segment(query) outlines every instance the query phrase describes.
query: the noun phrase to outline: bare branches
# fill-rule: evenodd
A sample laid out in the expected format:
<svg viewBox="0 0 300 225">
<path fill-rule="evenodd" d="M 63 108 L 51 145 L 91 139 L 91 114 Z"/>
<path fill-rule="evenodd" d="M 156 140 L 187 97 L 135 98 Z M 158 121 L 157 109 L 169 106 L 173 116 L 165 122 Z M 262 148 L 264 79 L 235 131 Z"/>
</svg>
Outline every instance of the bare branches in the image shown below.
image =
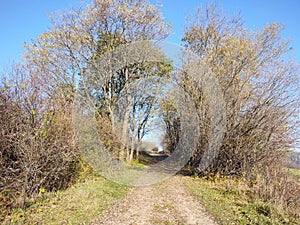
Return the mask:
<svg viewBox="0 0 300 225">
<path fill-rule="evenodd" d="M 238 174 L 251 173 L 252 168 L 267 164 L 277 163 L 281 156 L 290 148 L 294 138 L 293 134 L 297 130 L 298 124 L 296 118 L 299 99 L 295 89 L 298 75 L 293 64 L 289 63 L 283 63 L 282 58 L 288 50 L 288 42 L 281 39 L 280 34 L 282 27 L 276 23 L 267 25 L 262 31 L 249 32 L 244 28 L 240 19 L 236 18 L 228 18 L 216 11 L 216 7 L 212 6 L 197 14 L 194 22 L 187 27 L 184 38 L 187 48 L 195 52 L 204 59 L 218 78 L 223 90 L 226 101 L 227 117 L 227 129 L 220 155 L 210 169 L 225 174 Z M 188 77 L 181 76 L 182 87 L 194 97 L 199 113 L 202 130 L 202 137 L 200 137 L 199 154 L 204 150 L 207 136 L 205 131 L 210 124 L 203 122 L 210 120 L 204 110 L 207 106 L 206 97 L 202 90 L 201 86 L 197 86 L 197 82 Z M 191 163 L 196 164 L 199 157 L 195 156 Z"/>
</svg>

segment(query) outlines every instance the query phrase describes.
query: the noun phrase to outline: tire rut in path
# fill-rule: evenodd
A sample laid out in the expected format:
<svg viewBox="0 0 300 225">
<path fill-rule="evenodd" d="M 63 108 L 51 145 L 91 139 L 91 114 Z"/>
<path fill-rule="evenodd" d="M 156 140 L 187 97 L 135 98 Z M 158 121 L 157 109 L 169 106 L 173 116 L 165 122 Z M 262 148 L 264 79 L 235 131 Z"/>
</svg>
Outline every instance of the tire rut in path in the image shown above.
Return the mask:
<svg viewBox="0 0 300 225">
<path fill-rule="evenodd" d="M 209 214 L 205 210 L 203 206 L 190 194 L 186 190 L 183 183 L 184 177 L 179 176 L 175 176 L 159 184 L 148 186 L 132 188 L 126 196 L 119 202 L 107 210 L 101 215 L 100 219 L 91 223 L 94 225 L 100 224 L 111 225 L 146 225 L 159 224 L 190 225 L 194 224 L 197 225 L 212 225 L 217 224 Z"/>
</svg>

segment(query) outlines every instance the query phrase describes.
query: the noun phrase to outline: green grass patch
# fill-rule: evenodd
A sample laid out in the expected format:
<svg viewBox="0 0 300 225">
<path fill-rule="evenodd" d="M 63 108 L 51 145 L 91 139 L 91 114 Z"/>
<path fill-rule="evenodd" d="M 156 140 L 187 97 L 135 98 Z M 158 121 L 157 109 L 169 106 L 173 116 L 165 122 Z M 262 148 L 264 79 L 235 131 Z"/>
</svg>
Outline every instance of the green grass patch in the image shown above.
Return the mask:
<svg viewBox="0 0 300 225">
<path fill-rule="evenodd" d="M 40 200 L 36 202 L 27 202 L 27 205 L 26 209 L 16 209 L 12 211 L 10 215 L 7 216 L 3 224 L 86 224 L 98 218 L 103 210 L 107 209 L 111 205 L 124 196 L 128 188 L 126 186 L 117 184 L 100 177 L 94 177 L 88 179 L 84 182 L 79 183 L 64 191 L 52 193 L 40 193 Z"/>
<path fill-rule="evenodd" d="M 293 177 L 298 181 L 296 182 L 300 182 L 300 170 L 298 169 L 290 168 L 286 168 L 286 169 L 289 173 Z"/>
<path fill-rule="evenodd" d="M 135 160 L 131 161 L 133 162 L 125 162 L 123 163 L 121 168 L 118 170 L 113 171 L 113 173 L 104 174 L 105 176 L 110 178 L 118 183 L 123 184 L 127 186 L 131 186 L 135 184 L 135 181 L 139 179 L 145 172 L 145 168 L 146 170 L 148 166 L 141 163 Z"/>
<path fill-rule="evenodd" d="M 220 179 L 216 181 L 209 180 L 202 178 L 187 178 L 185 182 L 186 186 L 194 196 L 196 196 L 204 206 L 216 219 L 220 224 L 271 224 L 300 224 L 300 220 L 294 217 L 280 209 L 280 206 L 275 206 L 257 199 L 250 198 L 248 194 L 249 190 L 246 184 L 242 180 Z"/>
</svg>

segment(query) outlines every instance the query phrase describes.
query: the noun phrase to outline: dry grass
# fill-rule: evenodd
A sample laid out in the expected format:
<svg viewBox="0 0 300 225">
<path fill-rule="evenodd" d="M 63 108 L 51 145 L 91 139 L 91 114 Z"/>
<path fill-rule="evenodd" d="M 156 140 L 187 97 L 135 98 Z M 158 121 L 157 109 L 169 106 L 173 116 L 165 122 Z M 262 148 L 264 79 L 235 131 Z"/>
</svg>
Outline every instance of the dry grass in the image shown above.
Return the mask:
<svg viewBox="0 0 300 225">
<path fill-rule="evenodd" d="M 294 216 L 294 214 L 282 209 L 279 205 L 272 204 L 254 197 L 249 197 L 250 189 L 246 183 L 246 182 L 240 179 L 228 179 L 224 178 L 215 180 L 211 180 L 203 178 L 187 178 L 185 184 L 192 194 L 196 196 L 208 211 L 222 224 L 279 224 L 300 224 L 300 219 Z"/>
</svg>

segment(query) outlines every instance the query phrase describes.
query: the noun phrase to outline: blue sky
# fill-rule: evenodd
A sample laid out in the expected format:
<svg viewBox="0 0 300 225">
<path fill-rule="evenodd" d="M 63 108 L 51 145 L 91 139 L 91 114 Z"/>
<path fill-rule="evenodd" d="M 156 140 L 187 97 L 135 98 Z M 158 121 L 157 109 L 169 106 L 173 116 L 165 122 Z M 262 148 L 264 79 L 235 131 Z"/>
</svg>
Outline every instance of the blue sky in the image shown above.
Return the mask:
<svg viewBox="0 0 300 225">
<path fill-rule="evenodd" d="M 185 19 L 187 15 L 193 14 L 195 10 L 200 4 L 204 5 L 208 2 L 215 2 L 222 7 L 225 14 L 230 16 L 235 14 L 240 13 L 244 20 L 246 27 L 253 30 L 262 28 L 269 22 L 277 22 L 284 25 L 285 29 L 283 33 L 283 37 L 292 41 L 292 46 L 294 50 L 293 54 L 298 62 L 300 61 L 300 1 L 296 0 L 244 0 L 221 0 L 217 1 L 199 0 L 161 0 L 163 5 L 162 9 L 167 21 L 173 22 L 172 23 L 175 33 L 169 40 L 173 42 L 178 42 L 184 30 Z"/>
<path fill-rule="evenodd" d="M 83 0 L 4 0 L 1 2 L 0 23 L 0 28 L 1 32 L 0 39 L 0 71 L 9 66 L 13 62 L 20 60 L 23 52 L 23 43 L 35 38 L 40 34 L 48 29 L 50 25 L 47 13 L 50 13 L 59 10 L 63 11 L 68 9 L 73 6 L 78 6 Z M 300 63 L 300 1 L 295 0 L 220 0 L 217 1 L 227 15 L 231 15 L 235 13 L 240 12 L 245 21 L 246 26 L 250 29 L 254 29 L 261 28 L 269 22 L 278 22 L 285 25 L 285 29 L 283 33 L 283 37 L 292 41 L 291 45 L 294 49 L 291 55 L 295 57 L 296 62 Z M 171 22 L 174 32 L 167 40 L 179 44 L 184 30 L 185 16 L 192 14 L 199 5 L 205 5 L 208 0 L 158 0 L 163 5 L 162 10 L 167 21 Z M 84 2 L 89 2 L 92 0 L 84 0 Z M 157 0 L 150 0 L 152 2 L 157 2 Z"/>
<path fill-rule="evenodd" d="M 0 70 L 11 62 L 20 60 L 23 50 L 23 43 L 28 42 L 46 30 L 50 25 L 48 18 L 47 13 L 53 12 L 57 10 L 66 10 L 72 6 L 80 5 L 81 0 L 7 0 L 1 2 L 0 25 L 1 30 L 0 41 Z M 261 28 L 268 22 L 278 22 L 286 26 L 283 36 L 293 42 L 291 44 L 294 49 L 292 54 L 298 63 L 300 59 L 300 1 L 296 0 L 223 0 L 219 0 L 220 5 L 222 5 L 223 9 L 226 14 L 232 14 L 239 11 L 244 18 L 247 27 L 252 29 Z M 163 5 L 162 9 L 167 21 L 171 22 L 175 33 L 168 39 L 171 42 L 179 43 L 182 35 L 186 16 L 194 12 L 196 7 L 207 2 L 206 0 L 159 0 Z M 156 2 L 156 0 L 152 0 L 151 2 Z"/>
<path fill-rule="evenodd" d="M 21 58 L 23 51 L 23 46 L 24 42 L 29 42 L 43 32 L 51 25 L 47 14 L 59 10 L 66 10 L 74 5 L 78 5 L 81 1 L 77 0 L 5 0 L 1 2 L 0 23 L 0 70 L 12 62 L 17 62 Z"/>
</svg>

